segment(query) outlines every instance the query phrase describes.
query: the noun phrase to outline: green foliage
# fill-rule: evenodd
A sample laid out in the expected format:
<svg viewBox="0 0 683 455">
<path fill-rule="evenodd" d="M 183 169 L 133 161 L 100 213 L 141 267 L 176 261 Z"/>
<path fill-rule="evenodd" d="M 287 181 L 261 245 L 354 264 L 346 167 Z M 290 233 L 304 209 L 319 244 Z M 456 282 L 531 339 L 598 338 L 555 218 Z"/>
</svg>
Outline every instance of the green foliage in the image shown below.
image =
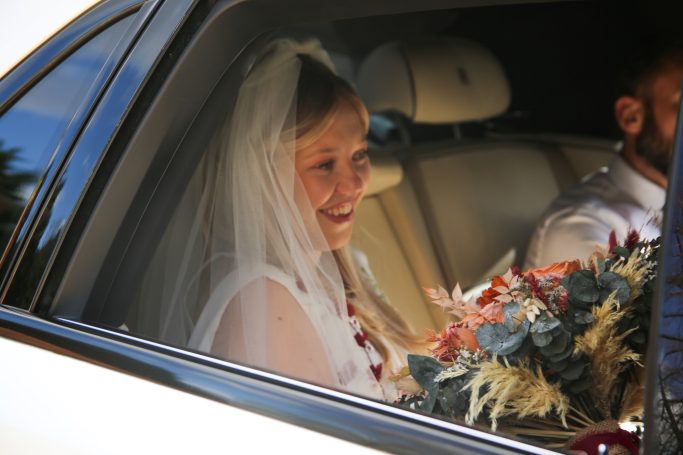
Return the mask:
<svg viewBox="0 0 683 455">
<path fill-rule="evenodd" d="M 631 252 L 626 248 L 622 246 L 616 246 L 612 249 L 612 253 L 615 254 L 620 257 L 626 259 L 630 256 Z"/>
<path fill-rule="evenodd" d="M 631 290 L 629 285 L 626 279 L 620 275 L 613 272 L 603 272 L 598 277 L 597 282 L 599 289 L 601 302 L 608 298 L 612 293 L 616 291 L 616 298 L 619 304 L 624 304 L 629 298 Z"/>
<path fill-rule="evenodd" d="M 570 296 L 570 301 L 583 306 L 595 304 L 598 300 L 600 296 L 597 282 L 593 273 L 589 270 L 579 270 L 563 278 L 561 281 L 562 286 L 567 290 Z"/>
<path fill-rule="evenodd" d="M 517 321 L 516 320 L 516 316 L 520 311 L 520 304 L 516 302 L 511 302 L 507 304 L 503 308 L 505 319 L 504 323 L 506 328 L 509 332 L 513 332 L 515 330 Z"/>
<path fill-rule="evenodd" d="M 602 376 L 592 379 L 595 350 L 576 349 L 575 338 L 581 335 L 605 313 L 596 310 L 612 294 L 621 306 L 613 311 L 623 311 L 617 327 L 617 335 L 629 332 L 624 341 L 636 352 L 643 353 L 647 339 L 653 291 L 658 241 L 638 243 L 638 233 L 630 233 L 625 247 L 615 246 L 607 259 L 594 258 L 590 269 L 579 270 L 561 279 L 558 287 L 556 277 L 529 278 L 525 275 L 515 275 L 515 281 L 509 281 L 508 294 L 513 300 L 503 306 L 502 315 L 498 312 L 499 323 L 484 323 L 472 329 L 481 349 L 476 353 L 477 359 L 494 359 L 510 368 L 540 373 L 553 387 L 559 387 L 575 407 L 581 407 L 590 419 L 603 419 L 602 410 L 592 405 L 596 387 L 604 383 Z M 490 364 L 468 363 L 472 357 L 466 349 L 460 354 L 466 356 L 447 368 L 431 357 L 409 356 L 410 373 L 423 389 L 423 393 L 401 400 L 415 408 L 452 418 L 463 418 L 468 411 L 473 387 L 480 382 L 470 382 Z M 611 271 L 614 265 L 633 260 L 642 261 L 645 253 L 645 261 L 635 264 L 647 278 L 635 301 L 627 278 Z M 634 378 L 635 362 L 630 362 L 619 375 L 617 391 Z M 604 398 L 610 400 L 617 399 L 609 405 L 618 409 L 623 403 L 618 392 Z M 538 309 L 534 322 L 530 321 L 530 303 Z M 484 382 L 477 391 L 481 397 L 488 387 Z M 484 418 L 491 409 L 485 407 L 479 416 Z M 491 313 L 486 313 L 483 318 L 488 319 Z M 543 302 L 546 308 L 535 300 Z"/>
<path fill-rule="evenodd" d="M 561 321 L 555 317 L 549 316 L 546 314 L 541 314 L 530 327 L 530 333 L 544 333 L 549 332 L 557 327 L 561 326 Z"/>
<path fill-rule="evenodd" d="M 419 355 L 408 355 L 408 364 L 411 375 L 420 386 L 427 392 L 427 396 L 414 396 L 405 398 L 398 403 L 408 407 L 415 406 L 421 411 L 449 417 L 457 417 L 465 414 L 469 405 L 470 392 L 463 390 L 466 383 L 472 378 L 474 371 L 472 370 L 460 377 L 438 382 L 434 381 L 438 374 L 444 371 L 443 366 L 433 358 Z"/>
<path fill-rule="evenodd" d="M 482 348 L 490 353 L 503 356 L 511 354 L 521 347 L 528 332 L 530 324 L 528 320 L 524 320 L 519 326 L 516 331 L 511 332 L 505 324 L 495 323 L 497 324 L 485 324 L 479 327 L 476 333 L 477 340 Z"/>
<path fill-rule="evenodd" d="M 439 385 L 435 380 L 436 376 L 444 370 L 443 366 L 436 360 L 430 357 L 410 354 L 408 357 L 408 364 L 411 375 L 420 386 L 428 392 L 428 395 L 420 405 L 420 409 L 426 412 L 432 412 L 436 403 L 438 393 Z"/>
</svg>

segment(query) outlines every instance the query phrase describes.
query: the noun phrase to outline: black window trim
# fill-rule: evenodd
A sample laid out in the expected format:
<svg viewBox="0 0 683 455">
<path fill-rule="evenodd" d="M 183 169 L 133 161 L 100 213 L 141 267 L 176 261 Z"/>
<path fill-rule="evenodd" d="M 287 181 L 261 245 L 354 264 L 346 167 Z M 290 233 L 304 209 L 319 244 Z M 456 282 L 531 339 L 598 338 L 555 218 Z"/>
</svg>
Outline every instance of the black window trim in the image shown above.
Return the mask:
<svg viewBox="0 0 683 455">
<path fill-rule="evenodd" d="M 94 95 L 88 102 L 81 104 L 75 112 L 64 132 L 62 140 L 57 144 L 47 167 L 37 182 L 31 196 L 23 210 L 12 234 L 0 257 L 0 301 L 4 301 L 7 291 L 7 285 L 26 252 L 27 245 L 35 230 L 37 222 L 44 208 L 43 203 L 55 187 L 55 178 L 61 171 L 72 149 L 89 117 L 111 81 L 113 76 L 125 57 L 127 49 L 135 43 L 136 38 L 157 6 L 158 0 L 147 0 L 134 5 L 119 9 L 103 18 L 97 13 L 98 9 L 91 10 L 91 14 L 86 16 L 90 19 L 99 18 L 101 22 L 90 27 L 87 32 L 80 35 L 70 44 L 68 49 L 50 59 L 50 70 L 70 56 L 90 39 L 115 23 L 133 14 L 140 13 L 134 20 L 129 29 L 137 32 L 127 40 L 123 39 L 111 50 L 105 65 L 107 71 L 100 71 L 94 80 Z M 10 108 L 17 99 L 24 94 L 47 74 L 47 71 L 39 71 L 40 77 L 34 75 L 3 104 L 2 108 Z M 58 35 L 29 58 L 36 56 L 42 51 L 48 52 L 61 41 Z M 21 74 L 29 72 L 22 65 L 16 71 Z M 118 51 L 122 57 L 115 60 L 111 57 Z M 61 32 L 69 38 L 68 28 Z"/>
<path fill-rule="evenodd" d="M 80 16 L 66 25 L 58 32 L 7 72 L 0 81 L 0 116 L 47 74 L 58 65 L 95 36 L 114 23 L 129 15 L 138 11 L 149 0 L 110 0 L 94 5 Z"/>
<path fill-rule="evenodd" d="M 35 204 L 26 206 L 23 224 L 15 228 L 16 241 L 9 243 L 0 263 L 0 302 L 31 310 L 35 307 L 35 301 L 55 258 L 63 237 L 64 228 L 70 225 L 75 212 L 71 211 L 65 223 L 50 227 L 48 222 L 49 214 L 59 198 L 59 186 L 64 183 L 64 176 L 71 166 L 75 167 L 80 164 L 69 164 L 74 161 L 89 162 L 93 165 L 100 163 L 103 154 L 109 144 L 111 132 L 105 131 L 102 125 L 108 123 L 108 118 L 98 119 L 98 113 L 103 115 L 100 101 L 112 96 L 129 99 L 131 104 L 139 92 L 129 94 L 128 89 L 135 80 L 129 74 L 135 74 L 136 82 L 142 86 L 149 73 L 138 74 L 141 67 L 153 68 L 159 57 L 156 53 L 150 62 L 145 43 L 140 43 L 140 38 L 158 16 L 157 12 L 163 5 L 163 0 L 145 0 L 130 28 L 132 32 L 123 45 L 121 58 L 113 63 L 111 70 L 107 73 L 97 94 L 81 113 L 81 118 L 67 129 L 70 138 L 58 146 L 57 157 L 47 170 L 44 184 L 38 189 Z M 16 275 L 36 266 L 39 249 L 37 238 L 48 236 L 47 231 L 59 240 L 56 245 L 43 253 L 48 257 L 42 273 L 38 274 L 29 283 L 18 286 L 14 279 Z M 89 133 L 91 137 L 99 134 L 106 142 L 100 147 L 94 148 L 81 145 Z M 171 4 L 170 10 L 183 10 L 191 0 Z M 91 179 L 87 177 L 79 192 L 86 190 Z M 135 51 L 145 48 L 134 57 Z M 163 33 L 169 32 L 173 34 L 174 28 Z M 127 103 L 126 112 L 131 107 Z M 114 129 L 120 124 L 117 120 Z M 169 26 L 165 23 L 161 28 Z"/>
</svg>

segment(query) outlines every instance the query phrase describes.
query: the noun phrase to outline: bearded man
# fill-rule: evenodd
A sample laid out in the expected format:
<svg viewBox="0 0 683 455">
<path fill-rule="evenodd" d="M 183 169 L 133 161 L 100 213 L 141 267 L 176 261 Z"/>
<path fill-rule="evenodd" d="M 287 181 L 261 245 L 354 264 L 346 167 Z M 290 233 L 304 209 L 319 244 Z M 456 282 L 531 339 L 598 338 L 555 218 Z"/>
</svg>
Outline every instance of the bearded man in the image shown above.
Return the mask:
<svg viewBox="0 0 683 455">
<path fill-rule="evenodd" d="M 525 269 L 543 266 L 557 261 L 577 258 L 585 261 L 598 245 L 607 246 L 611 231 L 615 232 L 617 240 L 623 240 L 630 229 L 636 229 L 643 238 L 655 238 L 661 234 L 661 223 L 667 185 L 667 173 L 672 151 L 683 76 L 683 49 L 669 49 L 637 60 L 623 76 L 615 106 L 616 121 L 623 134 L 623 145 L 620 155 L 613 160 L 607 171 L 594 174 L 582 183 L 556 198 L 537 224 L 527 252 Z"/>
</svg>

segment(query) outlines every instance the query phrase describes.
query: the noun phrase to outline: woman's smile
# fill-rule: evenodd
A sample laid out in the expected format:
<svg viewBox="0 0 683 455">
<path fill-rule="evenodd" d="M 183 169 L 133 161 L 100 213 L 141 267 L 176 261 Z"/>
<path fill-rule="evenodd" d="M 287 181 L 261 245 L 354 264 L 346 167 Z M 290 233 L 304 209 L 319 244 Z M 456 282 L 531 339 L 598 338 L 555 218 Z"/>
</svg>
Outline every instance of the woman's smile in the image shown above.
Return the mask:
<svg viewBox="0 0 683 455">
<path fill-rule="evenodd" d="M 365 132 L 358 114 L 348 102 L 342 102 L 329 128 L 312 144 L 297 151 L 295 161 L 297 173 L 304 188 L 310 204 L 316 214 L 316 219 L 330 249 L 335 250 L 344 246 L 350 241 L 356 209 L 366 191 L 370 175 L 370 163 L 367 153 L 367 143 L 365 139 Z"/>
<path fill-rule="evenodd" d="M 346 202 L 337 205 L 330 208 L 320 209 L 319 212 L 326 216 L 332 221 L 339 224 L 346 223 L 352 221 L 354 213 L 354 204 L 350 202 Z"/>
</svg>

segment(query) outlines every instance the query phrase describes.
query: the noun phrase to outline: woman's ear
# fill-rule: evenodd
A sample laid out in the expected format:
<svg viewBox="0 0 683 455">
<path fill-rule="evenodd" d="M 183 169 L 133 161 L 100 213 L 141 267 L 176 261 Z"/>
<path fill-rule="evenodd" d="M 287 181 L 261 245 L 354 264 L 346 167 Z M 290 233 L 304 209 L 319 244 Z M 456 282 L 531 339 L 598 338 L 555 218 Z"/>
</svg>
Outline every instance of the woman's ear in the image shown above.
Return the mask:
<svg viewBox="0 0 683 455">
<path fill-rule="evenodd" d="M 639 135 L 643 127 L 645 115 L 644 106 L 640 100 L 630 96 L 620 96 L 615 103 L 615 116 L 617 123 L 624 134 L 631 135 Z"/>
</svg>

